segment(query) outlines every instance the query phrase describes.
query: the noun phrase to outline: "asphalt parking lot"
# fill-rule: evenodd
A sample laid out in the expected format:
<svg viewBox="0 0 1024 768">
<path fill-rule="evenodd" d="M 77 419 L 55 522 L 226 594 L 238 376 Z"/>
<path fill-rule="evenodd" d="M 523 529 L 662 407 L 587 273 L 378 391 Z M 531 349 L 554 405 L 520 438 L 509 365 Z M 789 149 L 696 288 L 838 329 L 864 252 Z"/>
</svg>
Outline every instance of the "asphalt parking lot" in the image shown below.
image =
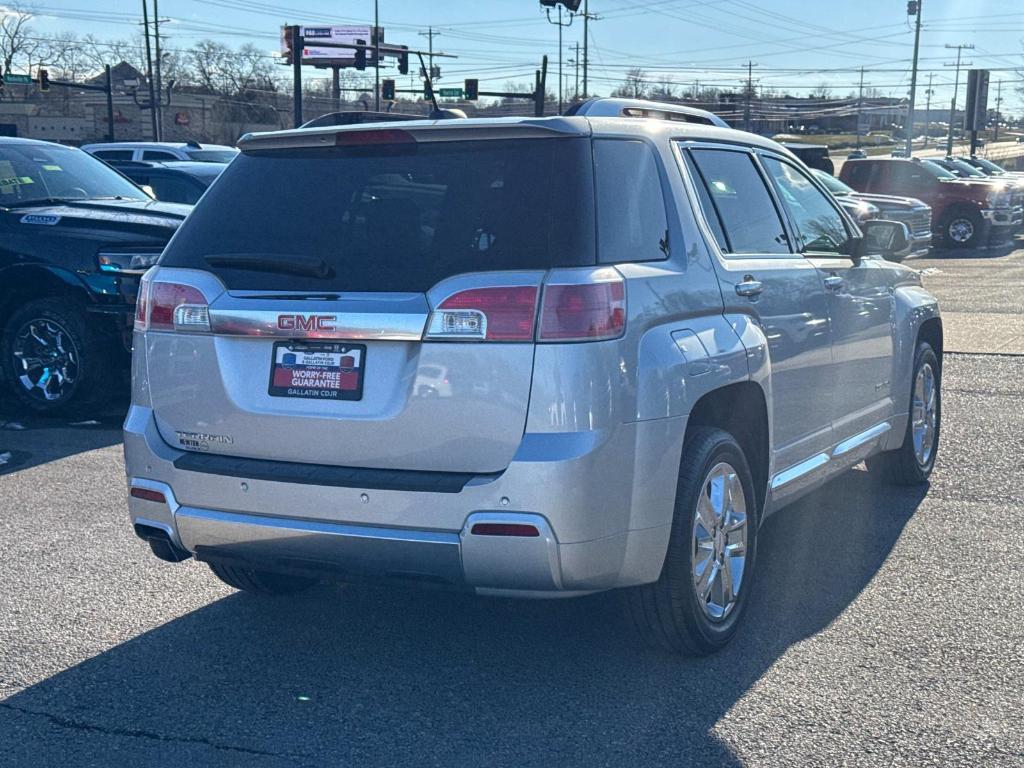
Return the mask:
<svg viewBox="0 0 1024 768">
<path fill-rule="evenodd" d="M 1021 766 L 1024 762 L 1021 716 L 1024 697 L 1024 463 L 1024 380 L 1023 333 L 1024 242 L 963 255 L 944 253 L 914 263 L 943 304 L 951 350 L 944 368 L 944 424 L 937 468 L 928 490 L 884 490 L 858 469 L 768 521 L 763 536 L 756 599 L 743 631 L 725 651 L 707 660 L 681 660 L 638 648 L 615 594 L 568 601 L 510 602 L 443 593 L 323 586 L 298 598 L 268 600 L 235 593 L 193 561 L 174 566 L 155 560 L 128 527 L 118 421 L 123 404 L 115 403 L 95 421 L 71 425 L 0 412 L 0 546 L 0 766 L 134 765 L 750 766 Z"/>
</svg>

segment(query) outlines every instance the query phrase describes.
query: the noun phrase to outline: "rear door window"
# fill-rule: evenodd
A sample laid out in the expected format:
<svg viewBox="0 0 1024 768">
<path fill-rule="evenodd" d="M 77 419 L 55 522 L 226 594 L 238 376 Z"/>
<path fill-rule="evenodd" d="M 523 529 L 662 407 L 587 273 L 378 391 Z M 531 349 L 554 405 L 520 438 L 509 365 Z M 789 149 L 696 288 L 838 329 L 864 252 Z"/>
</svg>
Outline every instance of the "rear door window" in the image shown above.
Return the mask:
<svg viewBox="0 0 1024 768">
<path fill-rule="evenodd" d="M 668 228 L 664 196 L 656 160 L 652 150 L 645 142 L 632 140 L 596 140 L 594 144 L 595 179 L 597 188 L 598 248 L 600 261 L 607 263 L 666 259 L 669 255 Z"/>
<path fill-rule="evenodd" d="M 176 235 L 161 263 L 214 271 L 230 289 L 275 290 L 424 292 L 444 278 L 467 272 L 589 265 L 595 263 L 592 163 L 589 140 L 581 137 L 420 143 L 244 152 L 227 167 Z M 317 269 L 293 268 L 314 261 Z"/>
<path fill-rule="evenodd" d="M 202 186 L 186 177 L 160 174 L 154 174 L 150 179 L 149 184 L 153 190 L 156 197 L 160 201 L 194 205 L 202 195 L 204 190 Z"/>
<path fill-rule="evenodd" d="M 106 161 L 123 161 L 125 160 L 130 161 L 133 157 L 133 150 L 100 150 L 90 153 L 95 156 Z"/>
<path fill-rule="evenodd" d="M 724 252 L 737 255 L 748 254 L 791 254 L 784 226 L 764 180 L 749 153 L 735 150 L 695 148 L 690 150 L 692 162 L 697 171 L 695 182 L 704 187 L 699 193 L 703 206 L 709 204 L 712 210 L 703 210 L 714 232 L 724 240 Z"/>
<path fill-rule="evenodd" d="M 145 150 L 142 155 L 142 160 L 147 161 L 155 161 L 159 162 L 168 161 L 174 161 L 179 159 L 175 154 L 166 151 L 152 150 Z"/>
</svg>

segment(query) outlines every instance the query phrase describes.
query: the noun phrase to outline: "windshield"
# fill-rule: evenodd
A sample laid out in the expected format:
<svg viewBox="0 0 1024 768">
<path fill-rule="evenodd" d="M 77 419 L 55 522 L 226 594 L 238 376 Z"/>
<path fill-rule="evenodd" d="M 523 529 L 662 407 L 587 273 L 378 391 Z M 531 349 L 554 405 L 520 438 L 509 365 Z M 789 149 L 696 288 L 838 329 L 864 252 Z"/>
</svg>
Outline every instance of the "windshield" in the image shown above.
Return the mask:
<svg viewBox="0 0 1024 768">
<path fill-rule="evenodd" d="M 537 269 L 595 264 L 592 164 L 588 140 L 544 138 L 281 150 L 242 153 L 209 189 L 165 254 L 162 264 L 214 271 L 230 289 L 319 290 L 423 292 L 444 278 L 467 271 Z"/>
<path fill-rule="evenodd" d="M 821 170 L 814 169 L 813 172 L 817 179 L 831 192 L 835 195 L 847 195 L 855 192 L 855 190 L 833 176 Z"/>
<path fill-rule="evenodd" d="M 58 200 L 118 199 L 146 201 L 150 199 L 144 192 L 101 161 L 80 150 L 56 145 L 14 144 L 0 147 L 0 206 L 29 203 L 33 201 Z"/>
<path fill-rule="evenodd" d="M 927 160 L 920 163 L 921 167 L 926 170 L 938 179 L 953 180 L 959 178 L 954 174 L 935 161 L 927 161 Z"/>
<path fill-rule="evenodd" d="M 947 161 L 948 164 L 954 167 L 958 171 L 962 171 L 966 176 L 983 178 L 987 175 L 982 172 L 970 164 L 960 159 Z"/>
<path fill-rule="evenodd" d="M 995 175 L 1002 175 L 1006 173 L 1005 169 L 1004 169 L 995 163 L 983 158 L 973 158 L 971 162 L 978 166 L 985 169 Z"/>
<path fill-rule="evenodd" d="M 199 162 L 218 163 L 228 163 L 232 161 L 238 153 L 238 150 L 230 149 L 206 149 L 202 150 L 190 150 L 186 153 L 191 160 Z"/>
</svg>

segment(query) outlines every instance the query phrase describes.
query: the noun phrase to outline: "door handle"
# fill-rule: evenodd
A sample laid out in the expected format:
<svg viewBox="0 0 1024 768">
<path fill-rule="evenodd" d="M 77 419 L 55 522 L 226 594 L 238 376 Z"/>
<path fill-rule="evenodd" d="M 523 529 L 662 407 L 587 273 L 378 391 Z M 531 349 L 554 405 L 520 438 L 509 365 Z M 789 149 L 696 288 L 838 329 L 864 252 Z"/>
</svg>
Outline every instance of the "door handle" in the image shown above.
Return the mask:
<svg viewBox="0 0 1024 768">
<path fill-rule="evenodd" d="M 845 281 L 842 277 L 834 274 L 824 277 L 823 281 L 826 288 L 831 291 L 839 291 L 843 286 Z"/>
<path fill-rule="evenodd" d="M 762 282 L 754 279 L 752 275 L 746 275 L 743 280 L 735 285 L 735 290 L 738 295 L 750 298 L 755 297 L 761 294 L 764 287 Z"/>
</svg>

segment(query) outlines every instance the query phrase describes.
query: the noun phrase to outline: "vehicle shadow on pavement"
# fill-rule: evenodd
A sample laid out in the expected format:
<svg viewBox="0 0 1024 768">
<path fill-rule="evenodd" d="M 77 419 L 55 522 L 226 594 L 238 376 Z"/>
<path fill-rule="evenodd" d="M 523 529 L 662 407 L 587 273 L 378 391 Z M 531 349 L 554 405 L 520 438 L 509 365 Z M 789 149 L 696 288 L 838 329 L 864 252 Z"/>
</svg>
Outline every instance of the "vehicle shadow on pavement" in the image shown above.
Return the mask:
<svg viewBox="0 0 1024 768">
<path fill-rule="evenodd" d="M 706 659 L 677 658 L 639 646 L 615 592 L 576 600 L 524 602 L 480 599 L 460 594 L 325 585 L 297 598 L 267 599 L 234 593 L 30 687 L 0 703 L 0 737 L 15 765 L 66 764 L 67 729 L 76 729 L 76 759 L 101 763 L 115 753 L 132 765 L 191 758 L 194 764 L 395 766 L 743 765 L 729 744 L 727 723 L 719 733 L 715 725 L 792 645 L 826 629 L 873 579 L 924 496 L 925 489 L 885 489 L 862 471 L 853 471 L 768 521 L 763 529 L 755 601 L 742 631 L 725 651 Z M 137 595 L 138 600 L 160 600 L 159 595 Z"/>
</svg>

